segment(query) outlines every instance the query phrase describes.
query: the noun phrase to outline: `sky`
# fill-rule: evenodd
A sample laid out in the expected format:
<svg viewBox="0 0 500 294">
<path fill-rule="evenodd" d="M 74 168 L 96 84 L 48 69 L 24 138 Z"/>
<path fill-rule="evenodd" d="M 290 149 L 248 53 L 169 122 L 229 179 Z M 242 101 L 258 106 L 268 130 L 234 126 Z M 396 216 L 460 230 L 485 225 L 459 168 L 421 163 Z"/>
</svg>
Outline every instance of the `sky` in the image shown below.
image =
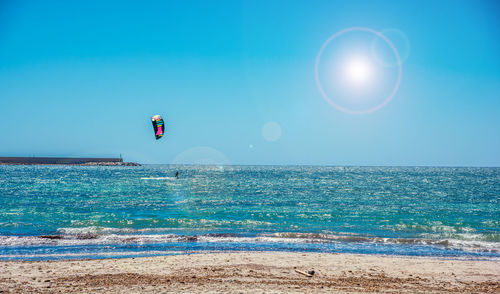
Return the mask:
<svg viewBox="0 0 500 294">
<path fill-rule="evenodd" d="M 296 165 L 430 166 L 500 166 L 500 4 L 496 1 L 132 1 L 0 1 L 0 156 L 27 156 L 122 157 L 127 161 L 164 164 L 185 163 Z M 166 122 L 166 137 L 155 141 L 150 116 L 161 114 Z"/>
</svg>

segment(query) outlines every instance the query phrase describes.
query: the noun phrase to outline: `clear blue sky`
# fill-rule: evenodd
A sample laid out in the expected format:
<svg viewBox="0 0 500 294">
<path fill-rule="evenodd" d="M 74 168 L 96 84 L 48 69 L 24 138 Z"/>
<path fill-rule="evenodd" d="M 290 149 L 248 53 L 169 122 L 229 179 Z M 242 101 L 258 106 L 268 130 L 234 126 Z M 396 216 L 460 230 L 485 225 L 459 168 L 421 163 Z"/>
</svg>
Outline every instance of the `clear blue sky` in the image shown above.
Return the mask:
<svg viewBox="0 0 500 294">
<path fill-rule="evenodd" d="M 218 157 L 235 164 L 395 165 L 500 166 L 500 4 L 496 1 L 137 1 L 0 1 L 0 156 L 124 156 L 125 160 L 147 163 L 167 163 L 195 160 L 199 157 Z M 332 34 L 350 27 L 367 27 L 380 32 L 390 28 L 402 31 L 409 41 L 410 51 L 402 66 L 401 84 L 393 100 L 378 111 L 363 115 L 349 114 L 330 106 L 322 97 L 315 82 L 314 63 L 320 47 Z M 149 116 L 160 113 L 166 120 L 167 136 L 159 141 L 155 140 Z M 267 141 L 262 128 L 270 122 L 281 129 L 281 134 Z"/>
</svg>

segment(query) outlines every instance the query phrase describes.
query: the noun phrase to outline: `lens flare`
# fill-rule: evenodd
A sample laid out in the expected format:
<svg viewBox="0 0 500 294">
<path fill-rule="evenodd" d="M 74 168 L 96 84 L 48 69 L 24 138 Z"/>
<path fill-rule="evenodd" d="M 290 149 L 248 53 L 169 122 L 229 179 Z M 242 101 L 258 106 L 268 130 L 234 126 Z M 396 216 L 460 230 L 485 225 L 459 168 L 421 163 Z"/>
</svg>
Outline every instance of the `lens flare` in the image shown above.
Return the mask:
<svg viewBox="0 0 500 294">
<path fill-rule="evenodd" d="M 399 88 L 402 74 L 401 58 L 397 50 L 390 40 L 383 34 L 370 28 L 362 27 L 352 27 L 340 31 L 334 34 L 322 44 L 315 61 L 315 78 L 316 84 L 324 100 L 332 106 L 341 111 L 352 114 L 367 114 L 378 110 L 385 106 L 392 100 Z M 357 91 L 352 91 L 352 98 L 361 98 L 360 93 L 364 94 L 368 93 L 372 95 L 362 99 L 344 99 L 347 97 L 339 97 L 335 96 L 334 99 L 327 94 L 332 85 L 322 84 L 320 77 L 320 64 L 322 56 L 325 50 L 332 41 L 343 35 L 352 32 L 358 32 L 370 34 L 379 39 L 386 44 L 389 51 L 393 54 L 397 67 L 394 73 L 394 85 L 391 89 L 392 82 L 387 87 L 388 94 L 383 93 L 379 95 L 381 102 L 377 103 L 377 100 L 373 99 L 374 95 L 368 87 L 370 85 L 376 90 L 381 88 L 381 82 L 384 77 L 377 74 L 377 83 L 374 82 L 375 74 L 373 70 L 374 64 L 368 58 L 358 57 L 349 59 L 341 71 L 344 78 L 342 82 L 349 85 Z M 356 101 L 356 103 L 349 102 L 357 107 L 345 106 L 345 101 Z M 363 108 L 363 104 L 370 103 L 370 100 L 374 104 Z M 370 48 L 369 43 L 364 50 L 369 52 Z M 346 51 L 355 50 L 360 48 L 351 48 Z M 332 80 L 326 79 L 327 83 Z M 331 62 L 327 60 L 326 64 Z"/>
<path fill-rule="evenodd" d="M 207 165 L 212 165 L 216 166 L 231 165 L 231 161 L 221 152 L 211 147 L 203 146 L 198 146 L 186 150 L 177 155 L 172 162 L 174 164 L 184 164 Z"/>
<path fill-rule="evenodd" d="M 273 122 L 267 122 L 262 128 L 262 135 L 264 139 L 270 142 L 272 142 L 276 141 L 280 138 L 282 134 L 282 130 L 280 125 L 278 123 L 271 121 Z"/>
<path fill-rule="evenodd" d="M 379 32 L 387 37 L 397 49 L 401 59 L 401 63 L 404 63 L 409 56 L 411 49 L 410 41 L 409 40 L 405 33 L 400 30 L 394 28 L 385 29 Z M 396 67 L 398 66 L 396 58 L 392 55 L 386 53 L 385 54 L 382 47 L 386 44 L 381 38 L 373 38 L 371 46 L 371 51 L 372 55 L 377 63 L 381 64 L 387 67 Z"/>
</svg>

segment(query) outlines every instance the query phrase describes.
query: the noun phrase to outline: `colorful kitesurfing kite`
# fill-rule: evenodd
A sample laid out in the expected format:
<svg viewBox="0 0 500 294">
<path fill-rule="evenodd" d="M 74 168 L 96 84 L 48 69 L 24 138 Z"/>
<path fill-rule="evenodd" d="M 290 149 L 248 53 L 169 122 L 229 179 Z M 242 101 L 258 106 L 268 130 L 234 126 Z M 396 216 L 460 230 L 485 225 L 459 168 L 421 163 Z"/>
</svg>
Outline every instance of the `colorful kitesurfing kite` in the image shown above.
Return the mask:
<svg viewBox="0 0 500 294">
<path fill-rule="evenodd" d="M 152 122 L 155 134 L 156 140 L 157 140 L 163 137 L 165 128 L 164 122 L 161 116 L 159 115 L 155 115 L 151 118 L 152 120 Z"/>
</svg>

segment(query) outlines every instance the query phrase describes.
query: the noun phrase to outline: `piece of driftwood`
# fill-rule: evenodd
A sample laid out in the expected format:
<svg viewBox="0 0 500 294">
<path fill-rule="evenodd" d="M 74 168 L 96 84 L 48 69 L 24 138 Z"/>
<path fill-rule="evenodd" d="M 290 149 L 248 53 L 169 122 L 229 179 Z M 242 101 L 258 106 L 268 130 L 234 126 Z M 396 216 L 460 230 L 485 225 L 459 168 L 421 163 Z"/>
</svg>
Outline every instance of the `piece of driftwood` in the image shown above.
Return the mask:
<svg viewBox="0 0 500 294">
<path fill-rule="evenodd" d="M 308 277 L 312 277 L 312 275 L 306 272 L 296 269 L 295 270 L 296 272 L 303 275 Z"/>
</svg>

